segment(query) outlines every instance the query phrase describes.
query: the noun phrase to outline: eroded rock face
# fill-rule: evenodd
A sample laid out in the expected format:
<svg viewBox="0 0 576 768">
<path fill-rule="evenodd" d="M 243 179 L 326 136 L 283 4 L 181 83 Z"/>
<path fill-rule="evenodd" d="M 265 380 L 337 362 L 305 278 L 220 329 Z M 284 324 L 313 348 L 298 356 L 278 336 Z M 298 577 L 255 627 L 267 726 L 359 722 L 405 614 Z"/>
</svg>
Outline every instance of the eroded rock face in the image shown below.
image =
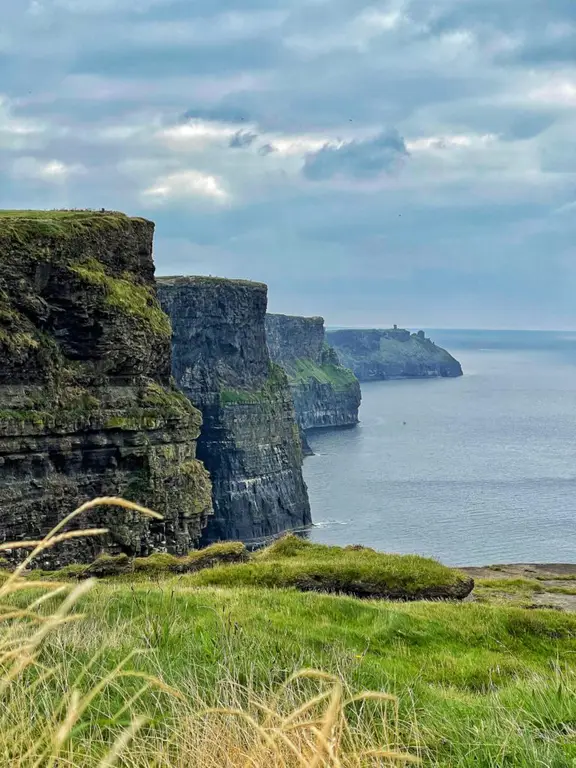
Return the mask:
<svg viewBox="0 0 576 768">
<path fill-rule="evenodd" d="M 378 329 L 347 329 L 327 332 L 327 339 L 334 348 L 343 364 L 350 367 L 360 381 L 408 378 L 452 377 L 462 376 L 461 364 L 445 350 L 426 337 L 423 331 L 413 334 L 407 330 L 394 328 L 386 330 Z"/>
<path fill-rule="evenodd" d="M 325 342 L 324 320 L 320 317 L 304 317 L 268 314 L 266 318 L 267 342 L 272 360 L 281 365 L 288 375 L 299 426 L 304 431 L 312 428 L 353 426 L 358 423 L 358 411 L 361 400 L 360 385 L 353 373 L 341 365 L 336 352 Z M 306 447 L 305 434 L 302 445 Z"/>
<path fill-rule="evenodd" d="M 271 362 L 266 345 L 265 328 L 267 289 L 265 285 L 243 281 L 202 277 L 158 278 L 158 293 L 162 305 L 171 317 L 173 328 L 173 373 L 180 388 L 202 412 L 204 421 L 197 453 L 211 474 L 213 486 L 214 517 L 210 520 L 203 537 L 204 543 L 225 539 L 251 540 L 310 524 L 310 507 L 301 468 L 302 456 L 291 396 L 286 376 L 280 367 Z"/>
<path fill-rule="evenodd" d="M 161 550 L 183 555 L 197 543 L 212 508 L 209 475 L 195 456 L 202 415 L 171 384 L 171 327 L 156 298 L 152 255 L 153 223 L 113 213 L 67 212 L 0 212 L 0 491 L 0 541 L 40 538 L 76 506 L 97 496 L 118 495 L 154 509 L 166 517 L 161 523 L 117 508 L 101 507 L 76 520 L 70 527 L 105 526 L 111 530 L 106 537 L 74 539 L 47 552 L 38 564 L 47 567 L 93 560 L 98 553 L 145 555 Z M 15 560 L 23 553 L 13 550 Z"/>
</svg>

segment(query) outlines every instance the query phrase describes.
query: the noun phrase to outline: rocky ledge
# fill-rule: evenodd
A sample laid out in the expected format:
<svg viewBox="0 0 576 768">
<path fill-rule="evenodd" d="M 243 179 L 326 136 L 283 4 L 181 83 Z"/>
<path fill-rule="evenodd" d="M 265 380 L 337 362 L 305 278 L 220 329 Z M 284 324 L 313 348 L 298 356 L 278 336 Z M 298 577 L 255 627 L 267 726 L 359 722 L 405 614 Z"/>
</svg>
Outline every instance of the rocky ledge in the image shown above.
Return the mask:
<svg viewBox="0 0 576 768">
<path fill-rule="evenodd" d="M 202 411 L 204 422 L 197 452 L 212 477 L 214 514 L 203 536 L 204 543 L 230 538 L 245 540 L 264 537 L 308 525 L 311 521 L 308 497 L 302 474 L 302 453 L 288 381 L 284 371 L 271 361 L 266 345 L 265 322 L 267 287 L 263 284 L 207 277 L 158 278 L 160 302 L 171 317 L 173 328 L 173 373 L 180 388 Z"/>
<path fill-rule="evenodd" d="M 212 508 L 209 476 L 195 455 L 202 415 L 171 383 L 171 327 L 156 298 L 152 249 L 154 225 L 148 221 L 108 212 L 57 211 L 52 212 L 0 211 L 0 430 L 0 541 L 38 539 L 78 505 L 97 496 L 118 495 L 145 505 L 164 515 L 162 523 L 116 508 L 99 508 L 74 521 L 74 527 L 108 526 L 108 536 L 70 540 L 49 551 L 37 565 L 56 567 L 73 561 L 88 562 L 101 552 L 139 556 L 165 551 L 183 555 L 197 543 Z M 17 560 L 23 551 L 14 549 L 10 555 Z"/>
<path fill-rule="evenodd" d="M 426 337 L 422 330 L 412 334 L 408 330 L 395 328 L 386 330 L 380 329 L 346 329 L 327 332 L 327 340 L 335 349 L 342 363 L 350 368 L 360 381 L 408 378 L 456 377 L 463 375 L 461 365 L 451 354 Z"/>
<path fill-rule="evenodd" d="M 476 587 L 473 594 L 468 599 L 473 602 L 509 605 L 530 609 L 549 609 L 572 612 L 576 612 L 576 564 L 556 563 L 542 564 L 526 563 L 501 564 L 478 567 L 463 567 L 458 569 L 476 580 Z"/>
<path fill-rule="evenodd" d="M 323 318 L 291 316 L 269 313 L 266 317 L 266 332 L 268 346 L 272 360 L 282 366 L 288 376 L 299 427 L 303 431 L 315 428 L 355 426 L 358 422 L 358 411 L 361 400 L 360 385 L 352 371 L 342 366 L 335 351 L 326 343 Z M 307 444 L 304 436 L 303 444 L 306 448 Z"/>
</svg>

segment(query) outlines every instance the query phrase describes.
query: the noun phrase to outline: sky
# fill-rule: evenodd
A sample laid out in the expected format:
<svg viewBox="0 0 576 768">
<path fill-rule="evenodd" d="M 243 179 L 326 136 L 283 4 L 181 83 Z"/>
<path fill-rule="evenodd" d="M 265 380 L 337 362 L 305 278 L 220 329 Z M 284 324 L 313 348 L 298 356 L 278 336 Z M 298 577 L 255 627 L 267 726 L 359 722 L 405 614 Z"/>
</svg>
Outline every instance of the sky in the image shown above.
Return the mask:
<svg viewBox="0 0 576 768">
<path fill-rule="evenodd" d="M 0 208 L 106 207 L 156 221 L 155 255 L 157 274 L 208 274 L 267 282 L 271 311 L 324 316 L 331 325 L 490 328 L 576 328 L 576 2 L 569 0 L 286 0 L 279 4 L 264 0 L 0 0 Z"/>
</svg>

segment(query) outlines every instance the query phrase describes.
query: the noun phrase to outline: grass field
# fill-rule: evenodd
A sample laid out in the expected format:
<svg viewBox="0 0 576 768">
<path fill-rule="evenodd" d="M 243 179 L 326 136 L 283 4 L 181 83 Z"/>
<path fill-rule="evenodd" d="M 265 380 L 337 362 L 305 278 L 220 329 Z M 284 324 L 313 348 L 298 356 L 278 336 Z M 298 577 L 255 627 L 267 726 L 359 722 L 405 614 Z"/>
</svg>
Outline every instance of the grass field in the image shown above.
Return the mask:
<svg viewBox="0 0 576 768">
<path fill-rule="evenodd" d="M 252 561 L 232 567 L 222 566 L 200 571 L 193 580 L 193 585 L 236 587 L 251 586 L 271 588 L 295 587 L 303 591 L 320 591 L 366 597 L 413 599 L 421 597 L 464 597 L 470 592 L 472 581 L 456 570 L 446 567 L 434 560 L 417 556 L 386 554 L 367 548 L 349 548 L 331 547 L 313 543 L 294 536 L 286 536 L 252 557 Z"/>
<path fill-rule="evenodd" d="M 21 768 L 67 766 L 152 766 L 166 768 L 233 766 L 284 767 L 407 765 L 409 756 L 428 766 L 558 768 L 576 765 L 576 618 L 573 614 L 478 603 L 415 602 L 397 603 L 290 590 L 239 586 L 199 586 L 195 573 L 147 575 L 141 573 L 101 581 L 39 582 L 6 575 L 0 587 L 0 764 Z M 322 674 L 296 676 L 300 670 L 322 670 Z"/>
<path fill-rule="evenodd" d="M 79 603 L 87 618 L 63 626 L 45 642 L 39 659 L 44 668 L 59 667 L 58 676 L 43 688 L 45 696 L 28 703 L 36 711 L 50 711 L 49 702 L 65 695 L 83 674 L 82 689 L 89 690 L 134 652 L 127 667 L 155 676 L 185 694 L 186 704 L 151 686 L 126 711 L 121 710 L 142 685 L 142 679 L 123 678 L 99 695 L 74 736 L 80 750 L 101 750 L 120 727 L 129 725 L 133 711 L 146 715 L 152 725 L 141 737 L 153 751 L 167 749 L 171 734 L 185 753 L 191 713 L 207 706 L 240 706 L 250 709 L 249 696 L 266 701 L 291 674 L 303 668 L 316 668 L 341 677 L 350 691 L 374 690 L 398 695 L 400 702 L 399 745 L 432 766 L 570 766 L 576 758 L 576 703 L 575 688 L 576 619 L 567 614 L 480 605 L 433 603 L 391 604 L 324 595 L 256 589 L 189 588 L 187 575 L 156 582 L 100 583 Z M 365 744 L 380 744 L 385 735 L 373 706 L 360 727 Z M 312 684 L 302 692 L 310 697 L 316 690 Z M 181 765 L 164 760 L 158 765 Z"/>
</svg>

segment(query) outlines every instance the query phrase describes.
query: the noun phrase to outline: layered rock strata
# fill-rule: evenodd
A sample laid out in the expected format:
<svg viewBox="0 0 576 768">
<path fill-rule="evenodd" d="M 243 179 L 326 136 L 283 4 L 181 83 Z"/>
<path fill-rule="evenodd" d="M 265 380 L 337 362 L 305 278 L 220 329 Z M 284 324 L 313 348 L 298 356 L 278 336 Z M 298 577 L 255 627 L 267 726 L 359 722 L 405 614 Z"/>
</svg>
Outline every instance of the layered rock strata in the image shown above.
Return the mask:
<svg viewBox="0 0 576 768">
<path fill-rule="evenodd" d="M 159 297 L 173 324 L 173 373 L 180 388 L 202 412 L 204 422 L 197 452 L 212 477 L 214 514 L 203 536 L 203 543 L 224 539 L 251 540 L 306 526 L 311 522 L 308 496 L 302 473 L 302 455 L 291 395 L 286 375 L 281 368 L 270 360 L 266 344 L 265 327 L 267 288 L 264 284 L 205 277 L 158 278 Z"/>
<path fill-rule="evenodd" d="M 288 375 L 299 426 L 302 432 L 311 429 L 329 427 L 348 427 L 358 423 L 358 411 L 361 400 L 360 385 L 352 371 L 342 366 L 334 349 L 328 345 L 325 339 L 324 320 L 320 317 L 303 317 L 274 314 L 268 314 L 266 318 L 267 342 L 272 360 L 281 365 Z M 307 448 L 306 437 L 303 433 L 303 446 Z"/>
<path fill-rule="evenodd" d="M 118 495 L 149 507 L 165 516 L 162 522 L 116 508 L 100 507 L 78 518 L 68 527 L 107 526 L 110 533 L 106 537 L 72 539 L 46 552 L 37 563 L 49 568 L 74 561 L 88 562 L 101 552 L 142 556 L 161 550 L 183 555 L 198 542 L 212 508 L 209 475 L 196 457 L 196 439 L 200 433 L 201 413 L 171 384 L 171 326 L 156 297 L 152 251 L 154 225 L 148 221 L 108 212 L 13 212 L 0 212 L 0 524 L 0 542 L 40 538 L 79 504 L 98 496 Z M 23 551 L 12 550 L 11 557 L 18 559 Z"/>
</svg>

